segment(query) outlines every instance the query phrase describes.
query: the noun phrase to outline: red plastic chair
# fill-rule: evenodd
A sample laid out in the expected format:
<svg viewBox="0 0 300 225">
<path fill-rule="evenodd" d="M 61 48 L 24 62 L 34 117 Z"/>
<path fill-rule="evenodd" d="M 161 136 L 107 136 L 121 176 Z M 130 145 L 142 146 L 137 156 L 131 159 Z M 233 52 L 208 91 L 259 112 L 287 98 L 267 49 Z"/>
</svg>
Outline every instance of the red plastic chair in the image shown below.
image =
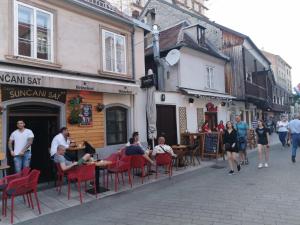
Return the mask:
<svg viewBox="0 0 300 225">
<path fill-rule="evenodd" d="M 8 175 L 4 177 L 0 180 L 0 184 L 6 184 L 6 185 L 11 181 L 15 179 L 23 177 L 28 175 L 31 169 L 28 167 L 24 167 L 26 168 L 23 168 L 21 172 L 11 175 Z M 28 194 L 27 196 L 27 202 L 30 207 L 30 200 Z M 25 204 L 26 202 L 25 197 L 23 194 L 23 198 Z M 2 208 L 2 215 L 4 215 L 4 208 Z M 2 194 L 2 202 L 4 201 L 3 196 Z"/>
<path fill-rule="evenodd" d="M 119 177 L 118 175 L 121 174 L 122 176 L 123 185 L 125 185 L 123 175 L 123 173 L 127 172 L 128 174 L 128 181 L 132 188 L 131 171 L 131 156 L 125 156 L 125 154 L 122 158 L 117 161 L 115 165 L 111 165 L 108 167 L 107 180 L 106 184 L 108 189 L 108 179 L 109 173 L 111 174 L 115 174 L 115 191 L 116 193 L 118 189 Z"/>
<path fill-rule="evenodd" d="M 156 179 L 158 176 L 158 166 L 165 166 L 168 172 L 169 176 L 170 179 L 172 175 L 172 156 L 168 153 L 163 153 L 161 154 L 157 154 L 156 157 Z"/>
<path fill-rule="evenodd" d="M 39 202 L 37 194 L 37 190 L 38 180 L 40 175 L 40 171 L 39 171 L 35 169 L 31 171 L 28 176 L 28 193 L 30 198 L 32 209 L 34 209 L 34 205 L 31 197 L 31 193 L 33 193 L 35 197 L 39 213 L 40 215 L 41 213 L 41 211 Z"/>
<path fill-rule="evenodd" d="M 83 165 L 74 170 L 70 171 L 67 176 L 68 180 L 68 199 L 70 199 L 70 194 L 71 190 L 70 185 L 71 181 L 76 181 L 77 183 L 80 200 L 81 205 L 82 204 L 82 200 L 81 185 L 82 182 L 85 182 L 85 191 L 87 191 L 86 187 L 87 185 L 87 181 L 93 181 L 93 184 L 96 197 L 97 198 L 96 182 L 95 175 L 95 164 L 89 164 L 87 165 Z"/>
<path fill-rule="evenodd" d="M 56 187 L 56 192 L 57 190 L 60 195 L 61 191 L 61 188 L 63 183 L 63 179 L 67 174 L 67 172 L 64 172 L 61 168 L 60 163 L 55 163 L 56 167 L 57 176 Z"/>
<path fill-rule="evenodd" d="M 40 173 L 41 172 L 37 170 L 33 170 L 29 175 L 14 179 L 9 182 L 6 188 L 3 192 L 3 199 L 2 204 L 4 215 L 5 216 L 6 216 L 7 206 L 7 201 L 10 196 L 11 200 L 11 223 L 13 223 L 14 207 L 14 201 L 15 197 L 20 196 L 29 195 L 31 205 L 34 210 L 33 202 L 31 197 L 31 193 L 34 193 L 37 202 L 39 213 L 41 213 L 39 204 L 36 191 L 37 190 L 37 186 L 38 180 Z"/>
<path fill-rule="evenodd" d="M 131 157 L 131 167 L 133 170 L 136 169 L 141 169 L 141 175 L 142 185 L 143 183 L 143 182 L 145 174 L 145 166 L 147 165 L 147 161 L 146 160 L 143 156 L 139 155 L 134 155 L 132 156 Z M 134 175 L 133 176 L 134 178 Z M 148 177 L 149 179 L 149 176 Z"/>
</svg>

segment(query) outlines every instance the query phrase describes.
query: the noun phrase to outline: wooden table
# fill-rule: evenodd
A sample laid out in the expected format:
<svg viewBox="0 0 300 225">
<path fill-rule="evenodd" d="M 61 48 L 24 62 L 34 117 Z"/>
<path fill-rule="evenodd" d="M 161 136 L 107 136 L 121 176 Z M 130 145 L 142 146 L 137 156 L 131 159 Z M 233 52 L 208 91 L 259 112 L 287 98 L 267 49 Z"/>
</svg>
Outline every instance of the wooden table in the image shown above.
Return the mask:
<svg viewBox="0 0 300 225">
<path fill-rule="evenodd" d="M 187 150 L 187 145 L 173 145 L 172 148 L 174 152 L 177 156 L 176 161 L 176 168 L 178 168 L 180 166 L 186 166 L 184 158 L 185 155 Z"/>
</svg>

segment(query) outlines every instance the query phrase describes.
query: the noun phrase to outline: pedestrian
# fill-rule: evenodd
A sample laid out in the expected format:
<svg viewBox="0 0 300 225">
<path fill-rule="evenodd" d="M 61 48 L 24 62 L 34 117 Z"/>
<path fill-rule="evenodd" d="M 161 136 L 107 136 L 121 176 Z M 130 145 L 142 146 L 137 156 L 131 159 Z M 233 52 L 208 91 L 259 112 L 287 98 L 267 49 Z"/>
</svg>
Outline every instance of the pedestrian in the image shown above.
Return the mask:
<svg viewBox="0 0 300 225">
<path fill-rule="evenodd" d="M 246 148 L 247 146 L 247 139 L 248 125 L 246 122 L 242 121 L 241 120 L 241 116 L 239 115 L 237 115 L 235 119 L 236 121 L 235 128 L 237 132 L 237 147 L 239 152 L 240 162 L 243 165 L 248 165 L 249 163 L 247 156 Z"/>
<path fill-rule="evenodd" d="M 258 159 L 259 161 L 258 168 L 262 168 L 263 166 L 267 168 L 269 166 L 268 161 L 269 163 L 269 153 L 270 149 L 269 144 L 269 129 L 265 127 L 263 120 L 258 120 L 258 127 L 256 128 L 256 132 L 258 140 Z M 263 165 L 263 162 L 263 150 L 265 154 L 265 161 Z"/>
<path fill-rule="evenodd" d="M 202 132 L 207 133 L 207 132 L 211 132 L 210 127 L 209 129 L 209 124 L 208 120 L 205 120 L 205 121 L 202 126 L 201 128 Z"/>
<path fill-rule="evenodd" d="M 226 124 L 226 129 L 224 133 L 223 141 L 225 150 L 227 154 L 227 156 L 229 167 L 230 168 L 229 175 L 233 175 L 234 173 L 234 164 L 236 167 L 238 172 L 240 171 L 241 167 L 237 159 L 237 155 L 238 151 L 237 146 L 237 133 L 233 126 L 233 125 L 229 120 Z"/>
<path fill-rule="evenodd" d="M 17 127 L 18 129 L 13 132 L 10 136 L 8 144 L 11 156 L 13 157 L 15 170 L 16 173 L 20 172 L 23 168 L 28 167 L 30 167 L 31 155 L 31 146 L 33 142 L 34 136 L 33 132 L 29 129 L 25 128 L 25 122 L 22 120 L 18 120 L 17 123 Z M 14 143 L 14 148 L 13 146 Z"/>
<path fill-rule="evenodd" d="M 292 140 L 292 154 L 291 158 L 293 163 L 297 162 L 296 161 L 296 153 L 298 146 L 299 148 L 300 142 L 300 114 L 296 114 L 293 120 L 291 120 L 288 127 L 289 131 L 289 139 Z"/>
<path fill-rule="evenodd" d="M 289 123 L 287 120 L 287 117 L 284 115 L 282 115 L 281 118 L 281 120 L 277 122 L 276 128 L 277 128 L 278 133 L 280 142 L 282 143 L 282 147 L 284 148 L 286 146 L 287 142 L 288 127 Z"/>
<path fill-rule="evenodd" d="M 223 121 L 224 120 L 220 120 L 220 122 L 217 126 L 217 131 L 222 133 L 224 131 L 225 127 Z"/>
</svg>

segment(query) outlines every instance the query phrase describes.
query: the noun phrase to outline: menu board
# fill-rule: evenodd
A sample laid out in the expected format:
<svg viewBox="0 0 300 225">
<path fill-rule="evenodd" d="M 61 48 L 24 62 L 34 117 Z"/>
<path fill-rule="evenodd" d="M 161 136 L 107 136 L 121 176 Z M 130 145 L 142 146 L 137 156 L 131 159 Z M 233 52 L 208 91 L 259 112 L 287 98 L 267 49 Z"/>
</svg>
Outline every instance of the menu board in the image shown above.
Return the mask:
<svg viewBox="0 0 300 225">
<path fill-rule="evenodd" d="M 205 133 L 204 139 L 203 154 L 204 155 L 216 155 L 217 157 L 219 146 L 219 133 L 217 132 L 214 132 L 210 133 Z"/>
</svg>

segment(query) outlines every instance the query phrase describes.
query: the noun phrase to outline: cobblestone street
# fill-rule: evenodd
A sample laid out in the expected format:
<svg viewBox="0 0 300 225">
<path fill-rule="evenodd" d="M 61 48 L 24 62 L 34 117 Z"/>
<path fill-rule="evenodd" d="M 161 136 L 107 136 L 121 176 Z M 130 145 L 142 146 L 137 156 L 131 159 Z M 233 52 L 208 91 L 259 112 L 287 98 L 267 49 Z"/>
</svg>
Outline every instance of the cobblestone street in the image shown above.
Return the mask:
<svg viewBox="0 0 300 225">
<path fill-rule="evenodd" d="M 227 164 L 218 161 L 219 169 L 210 167 L 201 169 L 166 180 L 151 184 L 129 191 L 87 203 L 83 205 L 70 208 L 53 214 L 49 214 L 20 224 L 68 224 L 72 225 L 81 224 L 126 224 L 130 225 L 163 224 L 182 225 L 194 224 L 233 225 L 238 224 L 246 225 L 251 224 L 255 225 L 266 224 L 275 225 L 300 224 L 300 190 L 299 177 L 300 163 L 291 164 L 289 150 L 283 150 L 277 145 L 271 149 L 271 159 L 269 168 L 257 169 L 256 152 L 249 154 L 250 165 L 243 167 L 241 172 L 233 176 L 227 175 L 227 168 L 221 168 Z"/>
</svg>

